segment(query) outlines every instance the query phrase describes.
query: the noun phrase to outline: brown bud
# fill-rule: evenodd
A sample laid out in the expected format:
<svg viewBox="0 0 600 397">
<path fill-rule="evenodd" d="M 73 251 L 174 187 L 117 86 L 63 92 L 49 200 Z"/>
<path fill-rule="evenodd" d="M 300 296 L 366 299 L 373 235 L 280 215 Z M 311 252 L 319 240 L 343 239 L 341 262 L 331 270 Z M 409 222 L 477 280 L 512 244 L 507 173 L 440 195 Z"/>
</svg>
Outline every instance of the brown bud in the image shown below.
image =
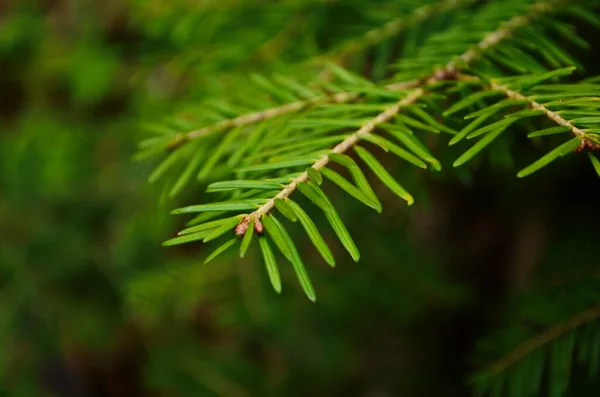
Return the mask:
<svg viewBox="0 0 600 397">
<path fill-rule="evenodd" d="M 245 216 L 247 217 L 242 218 L 234 230 L 237 237 L 243 237 L 245 234 L 247 230 L 250 220 L 250 216 Z"/>
<path fill-rule="evenodd" d="M 600 145 L 584 138 L 581 142 L 579 146 L 575 149 L 575 152 L 580 152 L 587 149 L 587 150 L 596 151 L 600 150 Z"/>
<path fill-rule="evenodd" d="M 263 234 L 264 230 L 264 226 L 259 218 L 257 218 L 255 219 L 254 228 L 255 232 L 260 235 Z"/>
<path fill-rule="evenodd" d="M 458 77 L 457 76 L 456 70 L 452 69 L 440 69 L 436 70 L 433 76 L 433 78 L 439 81 L 450 80 L 454 80 Z"/>
<path fill-rule="evenodd" d="M 600 149 L 600 144 L 594 143 L 596 142 L 587 141 L 587 147 L 591 150 L 595 151 L 599 151 Z"/>
</svg>

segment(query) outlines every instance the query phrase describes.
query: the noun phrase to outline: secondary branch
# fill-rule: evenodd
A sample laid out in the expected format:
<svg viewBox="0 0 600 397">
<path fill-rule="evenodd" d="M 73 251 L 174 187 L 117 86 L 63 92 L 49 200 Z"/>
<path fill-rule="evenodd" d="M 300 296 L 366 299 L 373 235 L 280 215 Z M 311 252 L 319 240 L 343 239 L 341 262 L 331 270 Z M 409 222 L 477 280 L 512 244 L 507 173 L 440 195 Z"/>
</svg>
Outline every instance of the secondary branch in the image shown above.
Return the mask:
<svg viewBox="0 0 600 397">
<path fill-rule="evenodd" d="M 574 330 L 579 327 L 596 320 L 600 318 L 600 306 L 596 306 L 577 314 L 569 319 L 550 328 L 538 335 L 525 342 L 509 354 L 492 364 L 488 369 L 495 374 L 501 373 L 506 369 L 519 361 L 536 350 L 541 348 L 565 334 Z"/>
<path fill-rule="evenodd" d="M 558 125 L 568 127 L 574 136 L 584 139 L 587 135 L 585 131 L 577 127 L 572 123 L 561 116 L 557 113 L 549 109 L 543 105 L 526 96 L 507 87 L 493 81 L 489 84 L 491 89 L 503 92 L 508 98 L 513 99 L 528 101 L 528 105 L 531 109 L 543 111 L 546 117 L 550 119 Z"/>
</svg>

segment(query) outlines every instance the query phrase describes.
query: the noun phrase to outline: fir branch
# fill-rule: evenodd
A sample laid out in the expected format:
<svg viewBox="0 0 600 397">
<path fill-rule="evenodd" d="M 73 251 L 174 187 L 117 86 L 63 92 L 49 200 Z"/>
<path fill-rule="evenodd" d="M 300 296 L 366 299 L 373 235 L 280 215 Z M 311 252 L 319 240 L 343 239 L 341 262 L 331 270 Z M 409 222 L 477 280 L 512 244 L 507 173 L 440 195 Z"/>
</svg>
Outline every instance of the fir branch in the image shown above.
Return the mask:
<svg viewBox="0 0 600 397">
<path fill-rule="evenodd" d="M 349 102 L 358 98 L 361 94 L 354 92 L 342 92 L 331 95 L 294 102 L 260 111 L 246 114 L 235 118 L 223 120 L 214 124 L 192 131 L 175 135 L 167 147 L 170 150 L 176 149 L 186 142 L 204 137 L 214 133 L 237 127 L 241 127 L 294 112 L 302 110 L 308 107 L 324 103 L 342 103 Z M 484 52 L 512 36 L 516 30 L 528 24 L 542 15 L 551 11 L 565 0 L 555 0 L 535 4 L 531 6 L 531 12 L 527 15 L 515 17 L 505 23 L 498 29 L 486 36 L 483 40 L 439 70 L 434 75 L 438 81 L 446 79 L 473 62 Z M 424 6 L 415 11 L 415 16 L 425 17 L 433 14 L 433 10 L 441 11 L 464 4 L 471 0 L 450 0 L 439 6 Z M 431 76 L 426 76 L 422 79 L 413 80 L 386 85 L 385 89 L 393 91 L 399 91 L 417 87 L 424 83 L 431 83 L 427 81 Z M 382 35 L 368 32 L 366 36 L 380 37 Z M 403 23 L 391 21 L 392 25 L 402 27 Z M 387 31 L 385 27 L 379 28 Z"/>
<path fill-rule="evenodd" d="M 335 64 L 327 65 L 341 85 L 321 81 L 307 87 L 280 75 L 271 80 L 260 76 L 252 76 L 251 82 L 264 92 L 268 103 L 260 104 L 260 111 L 253 102 L 243 115 L 236 106 L 214 104 L 216 112 L 206 115 L 203 128 L 144 142 L 143 148 L 156 144 L 162 152 L 166 142 L 175 137 L 170 147 L 174 148 L 195 139 L 183 157 L 178 151 L 167 157 L 159 169 L 162 173 L 176 161 L 190 159 L 195 146 L 199 149 L 178 180 L 177 186 L 196 171 L 204 153 L 217 141 L 218 145 L 198 173 L 200 180 L 226 156 L 231 157 L 222 168 L 234 172 L 238 180 L 217 182 L 208 186 L 207 192 L 231 192 L 230 196 L 222 201 L 184 207 L 172 212 L 178 214 L 201 212 L 179 236 L 166 241 L 165 246 L 194 241 L 212 241 L 232 231 L 241 239 L 240 256 L 244 256 L 255 234 L 259 241 L 272 285 L 278 293 L 282 288 L 276 260 L 271 249 L 272 242 L 291 264 L 306 295 L 314 302 L 315 292 L 293 241 L 273 210 L 292 221 L 300 221 L 318 251 L 331 266 L 336 262 L 313 222 L 291 198 L 296 189 L 322 210 L 341 243 L 355 261 L 360 260 L 360 253 L 334 206 L 318 185 L 327 179 L 367 206 L 381 213 L 381 204 L 361 168 L 348 154 L 352 149 L 384 184 L 410 205 L 414 199 L 386 170 L 373 153 L 359 146 L 363 141 L 381 148 L 418 167 L 440 169 L 441 165 L 412 131 L 417 130 L 438 133 L 442 131 L 467 138 L 487 134 L 454 163 L 462 164 L 490 143 L 512 123 L 526 117 L 545 116 L 558 123 L 563 132 L 572 131 L 576 136 L 520 173 L 526 175 L 543 166 L 551 160 L 575 149 L 585 135 L 594 131 L 576 128 L 590 124 L 595 128 L 595 114 L 562 112 L 539 98 L 560 99 L 561 92 L 527 97 L 530 88 L 542 81 L 564 75 L 572 66 L 540 75 L 511 76 L 501 79 L 470 77 L 482 92 L 509 97 L 503 101 L 531 108 L 506 115 L 505 119 L 469 132 L 479 124 L 472 123 L 459 133 L 423 110 L 421 102 L 433 110 L 442 111 L 435 101 L 437 88 L 467 78 L 461 72 L 482 76 L 505 76 L 504 70 L 497 69 L 489 60 L 498 58 L 492 51 L 511 53 L 511 42 L 525 33 L 530 34 L 529 25 L 566 4 L 567 0 L 547 0 L 532 4 L 528 1 L 509 1 L 506 6 L 502 0 L 485 5 L 474 15 L 464 15 L 459 18 L 463 23 L 445 32 L 430 35 L 412 59 L 407 55 L 397 66 L 396 82 L 385 86 L 376 84 Z M 352 182 L 328 168 L 330 163 L 338 163 L 349 170 Z M 452 108 L 450 114 L 472 105 L 481 97 L 476 94 Z M 225 242 L 208 259 L 214 258 L 240 241 L 235 238 Z M 460 82 L 456 88 L 461 94 L 472 91 L 469 83 Z M 379 135 L 379 130 L 399 142 L 404 148 Z M 575 94 L 586 93 L 596 88 L 589 84 Z M 491 108 L 492 115 L 503 110 L 503 104 Z M 562 66 L 569 57 L 553 47 L 560 55 Z M 239 143 L 240 134 L 247 134 L 250 139 Z M 281 122 L 271 126 L 269 120 Z M 525 85 L 512 85 L 527 80 Z M 256 172 L 256 181 L 249 175 Z M 259 128 L 249 128 L 255 122 Z M 496 26 L 490 33 L 489 25 Z M 226 134 L 223 140 L 217 134 Z"/>
<path fill-rule="evenodd" d="M 426 93 L 425 86 L 432 85 L 441 81 L 457 77 L 458 72 L 477 59 L 479 55 L 510 37 L 518 29 L 529 24 L 532 20 L 553 9 L 554 5 L 558 4 L 561 0 L 550 2 L 536 3 L 531 8 L 531 12 L 525 16 L 516 16 L 485 37 L 481 41 L 466 52 L 450 62 L 444 67 L 435 71 L 432 75 L 427 76 L 418 82 L 401 83 L 400 87 L 417 86 L 401 100 L 364 124 L 361 128 L 337 145 L 329 152 L 317 160 L 311 167 L 317 171 L 323 168 L 329 163 L 331 154 L 343 154 L 354 146 L 357 142 L 373 132 L 377 125 L 388 121 L 398 114 L 401 108 L 414 103 Z M 299 184 L 309 180 L 308 171 L 304 171 L 289 183 L 276 195 L 249 215 L 240 221 L 240 225 L 245 225 L 253 220 L 260 221 L 261 217 L 269 213 L 275 207 L 275 200 L 288 198 L 296 189 Z"/>
<path fill-rule="evenodd" d="M 342 103 L 351 101 L 358 98 L 360 94 L 355 92 L 340 92 L 332 95 L 308 99 L 309 100 L 299 101 L 276 107 L 243 115 L 235 118 L 223 120 L 214 124 L 192 131 L 185 133 L 181 133 L 175 136 L 167 148 L 174 149 L 180 146 L 186 142 L 204 137 L 214 133 L 238 127 L 242 127 L 262 121 L 298 111 L 302 110 L 308 107 L 324 103 Z"/>
<path fill-rule="evenodd" d="M 205 127 L 185 133 L 180 133 L 174 136 L 166 149 L 173 150 L 178 148 L 187 142 L 194 140 L 203 138 L 212 134 L 228 130 L 234 128 L 242 127 L 302 110 L 313 106 L 325 104 L 337 104 L 350 102 L 359 98 L 362 93 L 350 91 L 345 91 L 340 93 L 289 103 L 284 105 L 242 115 L 234 118 L 226 119 Z M 404 91 L 415 87 L 419 85 L 419 81 L 412 81 L 395 83 L 384 86 L 384 88 L 390 91 Z"/>
<path fill-rule="evenodd" d="M 547 108 L 547 107 L 524 95 L 492 80 L 489 85 L 490 89 L 503 92 L 508 98 L 517 100 L 528 101 L 528 107 L 534 110 L 538 110 L 544 112 L 544 116 L 561 126 L 568 127 L 574 136 L 580 138 L 584 141 L 588 133 L 577 127 L 571 122 L 561 116 L 557 113 Z"/>
<path fill-rule="evenodd" d="M 409 105 L 413 103 L 422 96 L 426 92 L 421 87 L 414 90 L 407 96 L 366 123 L 356 132 L 337 145 L 327 154 L 318 159 L 311 167 L 317 171 L 323 168 L 329 163 L 331 154 L 343 154 L 353 147 L 357 142 L 365 136 L 373 132 L 378 125 L 386 122 L 395 116 L 403 106 Z M 296 189 L 299 183 L 306 182 L 309 178 L 309 173 L 305 171 L 297 177 L 275 196 L 268 201 L 251 214 L 250 217 L 254 219 L 259 219 L 268 213 L 274 208 L 275 200 L 288 198 Z"/>
<path fill-rule="evenodd" d="M 543 332 L 523 343 L 510 353 L 502 358 L 491 364 L 488 369 L 493 374 L 499 374 L 525 357 L 529 355 L 534 351 L 541 348 L 562 336 L 582 326 L 600 318 L 600 304 L 581 312 L 566 320 L 557 324 Z"/>
<path fill-rule="evenodd" d="M 507 98 L 519 101 L 527 102 L 527 106 L 531 109 L 543 112 L 543 115 L 560 126 L 567 127 L 574 136 L 581 139 L 585 143 L 588 135 L 584 130 L 576 126 L 570 121 L 564 118 L 559 114 L 551 110 L 542 104 L 539 103 L 530 97 L 512 89 L 493 80 L 490 80 L 489 84 L 483 86 L 488 90 L 502 92 Z M 470 82 L 484 82 L 478 77 L 462 73 L 457 76 L 459 80 Z"/>
</svg>

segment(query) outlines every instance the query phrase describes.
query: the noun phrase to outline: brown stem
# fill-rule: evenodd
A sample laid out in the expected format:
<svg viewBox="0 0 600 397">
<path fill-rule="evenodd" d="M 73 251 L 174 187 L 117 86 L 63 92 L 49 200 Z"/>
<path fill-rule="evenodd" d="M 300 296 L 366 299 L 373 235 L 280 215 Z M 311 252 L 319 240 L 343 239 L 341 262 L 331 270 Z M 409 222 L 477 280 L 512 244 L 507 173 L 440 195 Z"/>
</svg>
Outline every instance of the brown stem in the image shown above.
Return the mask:
<svg viewBox="0 0 600 397">
<path fill-rule="evenodd" d="M 509 354 L 500 359 L 492 364 L 489 369 L 492 373 L 497 374 L 502 372 L 507 368 L 516 363 L 534 351 L 557 339 L 563 335 L 577 328 L 600 318 L 600 304 L 579 313 L 563 322 L 556 325 L 539 334 L 522 344 Z"/>
<path fill-rule="evenodd" d="M 226 119 L 206 127 L 183 134 L 178 134 L 174 140 L 171 149 L 179 146 L 188 141 L 201 138 L 210 134 L 232 128 L 241 127 L 265 120 L 273 118 L 304 109 L 310 106 L 321 103 L 341 103 L 350 101 L 358 98 L 360 94 L 353 92 L 342 92 L 330 96 L 326 96 L 290 103 L 285 105 L 247 114 L 231 119 Z"/>
<path fill-rule="evenodd" d="M 585 138 L 587 136 L 586 132 L 576 126 L 569 121 L 565 119 L 557 113 L 549 109 L 543 105 L 524 95 L 512 90 L 505 86 L 492 81 L 490 84 L 491 89 L 503 92 L 508 98 L 513 99 L 528 101 L 528 105 L 531 109 L 543 111 L 545 116 L 552 120 L 558 125 L 568 127 L 574 136 L 581 138 Z"/>
</svg>

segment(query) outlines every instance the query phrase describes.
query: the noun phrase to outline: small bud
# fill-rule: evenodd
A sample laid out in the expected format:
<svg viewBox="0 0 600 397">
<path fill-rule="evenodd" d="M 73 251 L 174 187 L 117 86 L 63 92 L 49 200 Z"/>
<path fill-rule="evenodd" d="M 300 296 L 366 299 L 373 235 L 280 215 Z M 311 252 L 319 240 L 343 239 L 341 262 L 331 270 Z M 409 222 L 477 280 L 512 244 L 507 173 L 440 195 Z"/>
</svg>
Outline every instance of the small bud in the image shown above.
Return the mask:
<svg viewBox="0 0 600 397">
<path fill-rule="evenodd" d="M 264 233 L 264 226 L 259 218 L 257 218 L 255 219 L 254 228 L 255 232 L 260 235 Z"/>
<path fill-rule="evenodd" d="M 246 232 L 251 219 L 250 216 L 245 216 L 247 217 L 242 218 L 234 230 L 237 237 L 241 237 L 240 238 L 244 236 Z"/>
<path fill-rule="evenodd" d="M 596 151 L 600 150 L 600 145 L 584 138 L 585 139 L 582 139 L 580 144 L 575 150 L 576 153 L 580 152 L 584 150 Z"/>
<path fill-rule="evenodd" d="M 456 80 L 457 76 L 456 70 L 452 69 L 439 69 L 437 70 L 436 70 L 433 76 L 434 79 L 439 81 L 452 80 Z"/>
</svg>

